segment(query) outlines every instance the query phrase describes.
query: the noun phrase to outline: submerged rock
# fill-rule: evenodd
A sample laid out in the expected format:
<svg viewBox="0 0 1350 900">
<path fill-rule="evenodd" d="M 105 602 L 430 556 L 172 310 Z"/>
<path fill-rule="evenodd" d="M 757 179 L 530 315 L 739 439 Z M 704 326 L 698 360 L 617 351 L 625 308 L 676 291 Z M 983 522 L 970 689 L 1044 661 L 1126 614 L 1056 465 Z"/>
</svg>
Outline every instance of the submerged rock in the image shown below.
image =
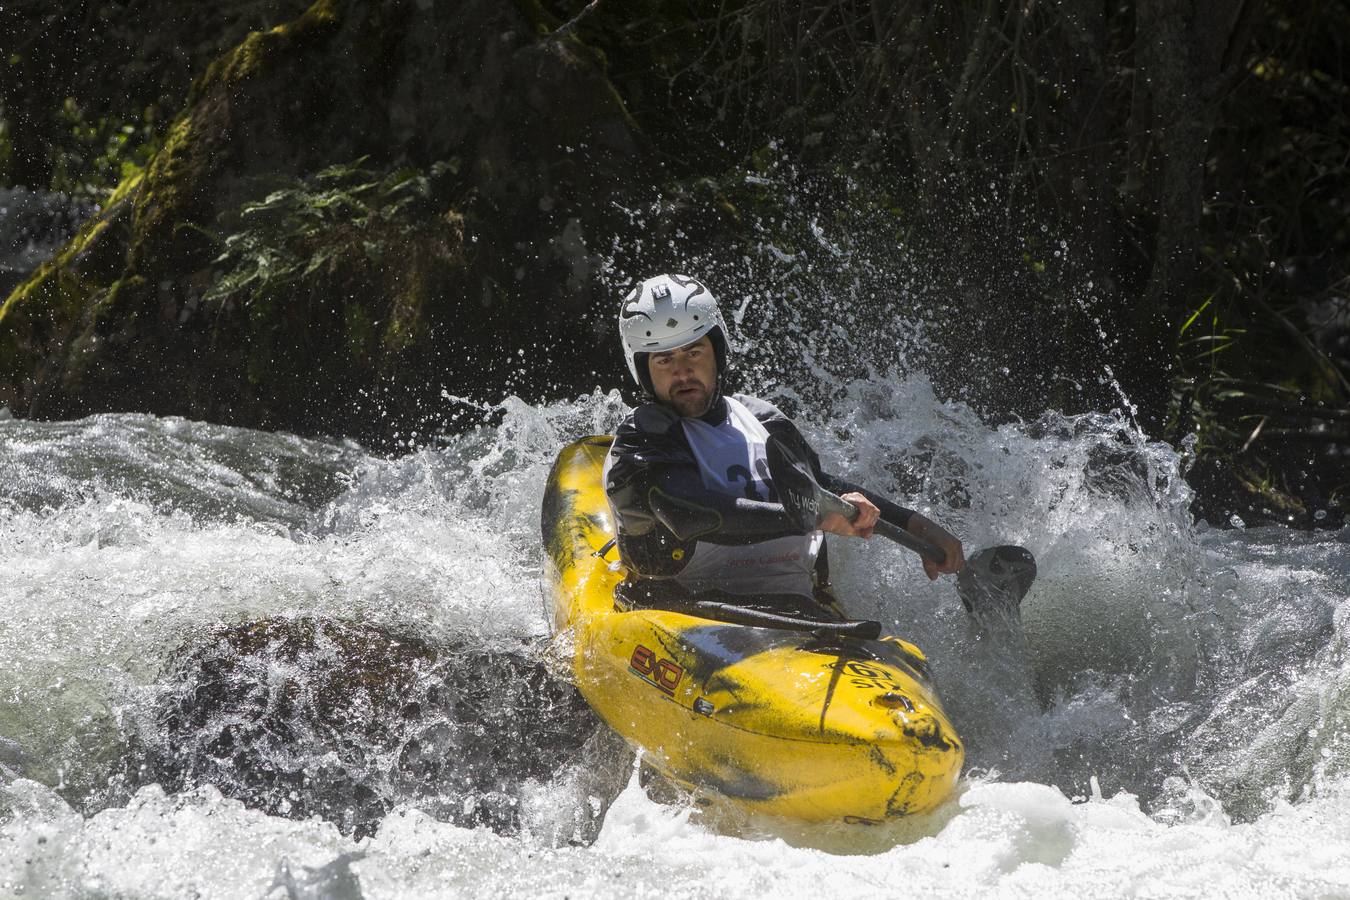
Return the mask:
<svg viewBox="0 0 1350 900">
<path fill-rule="evenodd" d="M 571 686 L 552 678 L 539 658 L 523 647 L 437 646 L 356 623 L 300 618 L 274 619 L 217 628 L 187 642 L 166 675 L 153 710 L 137 723 L 127 774 L 130 789 L 156 782 L 172 793 L 205 784 L 270 814 L 300 819 L 318 815 L 357 837 L 371 834 L 395 805 L 413 804 L 439 818 L 465 826 L 486 826 L 501 833 L 527 832 L 550 842 L 589 842 L 626 777 L 629 757 Z"/>
</svg>

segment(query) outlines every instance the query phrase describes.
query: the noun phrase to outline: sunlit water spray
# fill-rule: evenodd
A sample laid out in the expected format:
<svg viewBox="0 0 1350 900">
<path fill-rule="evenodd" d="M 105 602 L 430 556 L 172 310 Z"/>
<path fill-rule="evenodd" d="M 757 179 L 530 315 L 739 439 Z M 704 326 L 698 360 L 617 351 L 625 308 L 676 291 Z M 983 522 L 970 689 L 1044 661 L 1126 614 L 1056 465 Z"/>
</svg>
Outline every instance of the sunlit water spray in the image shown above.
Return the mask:
<svg viewBox="0 0 1350 900">
<path fill-rule="evenodd" d="M 559 684 L 539 680 L 559 671 L 540 591 L 540 502 L 549 465 L 566 440 L 611 431 L 628 409 L 616 392 L 542 404 L 474 398 L 483 426 L 394 460 L 372 456 L 357 446 L 141 415 L 110 415 L 61 424 L 0 420 L 0 859 L 0 890 L 35 896 L 817 896 L 832 893 L 1040 896 L 1350 894 L 1350 695 L 1346 650 L 1350 611 L 1350 534 L 1192 526 L 1180 456 L 1114 413 L 989 422 L 962 403 L 939 399 L 924 371 L 934 352 L 925 320 L 941 302 L 918 262 L 889 234 L 870 242 L 861 205 L 842 226 L 797 191 L 791 170 L 756 174 L 797 217 L 758 225 L 762 237 L 743 258 L 692 254 L 686 269 L 715 283 L 734 326 L 742 383 L 793 410 L 829 469 L 903 500 L 960 534 L 968 549 L 1018 543 L 1035 553 L 1041 574 L 1023 604 L 1030 659 L 1018 667 L 973 639 L 950 579 L 928 584 L 914 556 L 881 541 L 833 543 L 836 588 L 854 615 L 878 619 L 928 652 L 943 701 L 968 745 L 970 777 L 938 812 L 880 827 L 808 827 L 747 819 L 724 807 L 656 804 L 638 784 L 632 759 Z M 417 674 L 395 716 L 362 716 L 359 689 L 336 706 L 353 724 L 345 735 L 320 728 L 351 646 L 401 641 Z M 339 623 L 352 630 L 291 655 L 283 634 L 231 677 L 237 693 L 201 695 L 228 666 L 184 667 L 229 635 L 258 623 Z M 614 283 L 643 274 L 610 259 L 601 268 Z M 636 234 L 660 218 L 656 209 L 633 211 Z M 278 733 L 241 728 L 262 710 Z M 1017 377 L 990 362 L 982 378 Z"/>
<path fill-rule="evenodd" d="M 538 503 L 553 454 L 569 437 L 610 431 L 627 407 L 612 393 L 538 407 L 508 399 L 493 424 L 397 460 L 375 459 L 353 446 L 145 416 L 102 416 L 71 423 L 0 422 L 0 553 L 6 577 L 0 587 L 0 764 L 5 770 L 0 882 L 41 893 L 179 896 L 195 885 L 213 896 L 326 894 L 356 883 L 369 896 L 530 890 L 548 896 L 585 892 L 746 896 L 907 883 L 958 894 L 997 886 L 1013 895 L 1047 890 L 1066 895 L 1124 878 L 1164 893 L 1194 893 L 1197 864 L 1220 885 L 1350 890 L 1345 780 L 1349 672 L 1344 657 L 1350 558 L 1346 534 L 1192 528 L 1177 455 L 1110 416 L 1059 417 L 989 429 L 963 405 L 936 400 L 925 378 L 875 378 L 843 385 L 837 405 L 803 423 L 830 469 L 901 497 L 964 536 L 968 547 L 1020 542 L 1037 554 L 1041 576 L 1023 604 L 1036 683 L 1031 699 L 1002 688 L 970 636 L 949 579 L 929 585 L 912 556 L 880 542 L 837 542 L 834 562 L 839 590 L 855 614 L 877 618 L 930 653 L 942 697 L 969 743 L 976 772 L 951 805 L 927 818 L 880 829 L 802 829 L 653 803 L 631 782 L 591 833 L 576 825 L 629 779 L 629 760 L 609 747 L 585 765 L 613 767 L 602 785 L 564 766 L 552 777 L 500 778 L 482 802 L 515 805 L 514 824 L 499 834 L 464 817 L 465 790 L 398 798 L 359 841 L 342 824 L 250 809 L 206 784 L 169 797 L 159 788 L 126 783 L 124 762 L 136 741 L 152 740 L 180 646 L 211 627 L 281 616 L 357 622 L 444 648 L 461 660 L 495 647 L 543 660 L 548 639 L 539 583 Z M 492 679 L 493 672 L 456 670 L 452 678 Z M 1317 833 L 1316 852 L 1290 850 Z"/>
</svg>

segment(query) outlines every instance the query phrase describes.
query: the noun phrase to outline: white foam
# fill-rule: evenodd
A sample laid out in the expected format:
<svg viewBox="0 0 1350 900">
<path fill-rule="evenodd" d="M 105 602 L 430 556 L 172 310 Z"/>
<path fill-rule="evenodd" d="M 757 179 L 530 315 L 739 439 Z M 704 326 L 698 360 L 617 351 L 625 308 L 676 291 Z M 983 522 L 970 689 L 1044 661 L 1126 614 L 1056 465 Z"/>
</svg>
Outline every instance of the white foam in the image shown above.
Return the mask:
<svg viewBox="0 0 1350 900">
<path fill-rule="evenodd" d="M 365 896 L 574 895 L 808 897 L 829 893 L 1051 896 L 1345 895 L 1350 892 L 1350 793 L 1345 786 L 1350 679 L 1345 650 L 1350 610 L 1350 534 L 1191 528 L 1176 455 L 1109 417 L 1049 417 L 1033 426 L 987 427 L 965 406 L 936 399 L 926 379 L 875 374 L 806 426 L 829 468 L 888 492 L 913 490 L 911 503 L 966 535 L 971 546 L 1021 542 L 1037 552 L 1042 573 L 1025 606 L 1037 671 L 1050 687 L 1049 709 L 1016 707 L 977 666 L 950 582 L 929 585 L 910 556 L 879 542 L 836 546 L 840 589 L 857 613 L 879 617 L 929 652 L 943 696 L 985 773 L 935 815 L 881 827 L 788 827 L 653 803 L 634 782 L 617 798 L 593 847 L 552 847 L 549 785 L 526 797 L 539 830 L 514 838 L 444 824 L 411 807 L 389 814 L 373 838 L 356 843 L 327 824 L 270 818 L 204 787 L 173 798 L 144 788 L 130 802 L 99 808 L 100 782 L 119 747 L 119 720 L 143 713 L 166 660 L 185 635 L 214 623 L 290 614 L 343 616 L 411 631 L 428 640 L 530 641 L 546 634 L 539 593 L 539 502 L 551 457 L 567 438 L 611 430 L 625 409 L 615 393 L 537 407 L 510 398 L 498 407 L 496 424 L 393 461 L 369 456 L 352 447 L 146 416 L 106 416 L 75 423 L 0 423 L 0 609 L 0 778 L 0 880 L 37 896 L 301 896 L 358 881 Z M 66 803 L 93 804 L 87 819 Z"/>
</svg>

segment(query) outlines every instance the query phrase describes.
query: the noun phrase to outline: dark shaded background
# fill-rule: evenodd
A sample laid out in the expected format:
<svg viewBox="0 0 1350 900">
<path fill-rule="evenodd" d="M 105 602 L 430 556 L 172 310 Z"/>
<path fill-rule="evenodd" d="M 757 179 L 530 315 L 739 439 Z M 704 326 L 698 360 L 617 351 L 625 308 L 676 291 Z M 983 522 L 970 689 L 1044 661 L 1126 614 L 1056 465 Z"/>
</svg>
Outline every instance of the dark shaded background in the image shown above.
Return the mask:
<svg viewBox="0 0 1350 900">
<path fill-rule="evenodd" d="M 447 396 L 552 398 L 626 383 L 612 333 L 612 309 L 627 280 L 662 269 L 698 270 L 741 317 L 748 382 L 803 377 L 780 362 L 783 332 L 831 372 L 922 365 L 942 393 L 970 401 L 993 418 L 1127 406 L 1150 435 L 1178 443 L 1195 434 L 1198 513 L 1330 525 L 1340 520 L 1350 446 L 1347 62 L 1347 4 L 1197 0 L 1133 3 L 647 2 L 227 2 L 210 5 L 131 2 L 14 2 L 1 9 L 0 182 L 97 201 L 102 211 L 55 257 L 12 291 L 0 312 L 0 403 L 19 416 L 66 418 L 104 410 L 139 410 L 275 429 L 347 434 L 389 449 L 453 428 Z"/>
</svg>

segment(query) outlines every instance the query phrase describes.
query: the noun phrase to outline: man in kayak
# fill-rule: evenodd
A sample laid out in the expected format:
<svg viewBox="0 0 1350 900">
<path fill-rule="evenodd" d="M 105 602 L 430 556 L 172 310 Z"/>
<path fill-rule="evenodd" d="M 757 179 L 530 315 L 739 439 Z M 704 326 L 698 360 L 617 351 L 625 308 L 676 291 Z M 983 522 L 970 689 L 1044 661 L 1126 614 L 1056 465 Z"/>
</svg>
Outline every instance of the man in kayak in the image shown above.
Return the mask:
<svg viewBox="0 0 1350 900">
<path fill-rule="evenodd" d="M 790 419 L 771 404 L 755 397 L 723 393 L 730 353 L 725 325 L 712 293 L 696 279 L 665 274 L 643 282 L 624 299 L 620 315 L 620 333 L 628 367 L 645 398 L 619 427 L 605 466 L 605 487 L 616 520 L 618 550 L 630 573 L 619 594 L 634 606 L 708 598 L 814 616 L 834 605 L 828 593 L 823 533 L 867 540 L 880 517 L 945 550 L 945 563 L 923 562 L 930 579 L 960 570 L 965 563 L 960 541 L 932 521 L 877 494 L 821 471 L 818 458 Z M 766 443 L 772 435 L 808 461 L 820 485 L 856 505 L 860 514 L 851 522 L 837 512 L 819 518 L 814 529 L 806 533 L 779 502 L 766 456 Z"/>
</svg>

